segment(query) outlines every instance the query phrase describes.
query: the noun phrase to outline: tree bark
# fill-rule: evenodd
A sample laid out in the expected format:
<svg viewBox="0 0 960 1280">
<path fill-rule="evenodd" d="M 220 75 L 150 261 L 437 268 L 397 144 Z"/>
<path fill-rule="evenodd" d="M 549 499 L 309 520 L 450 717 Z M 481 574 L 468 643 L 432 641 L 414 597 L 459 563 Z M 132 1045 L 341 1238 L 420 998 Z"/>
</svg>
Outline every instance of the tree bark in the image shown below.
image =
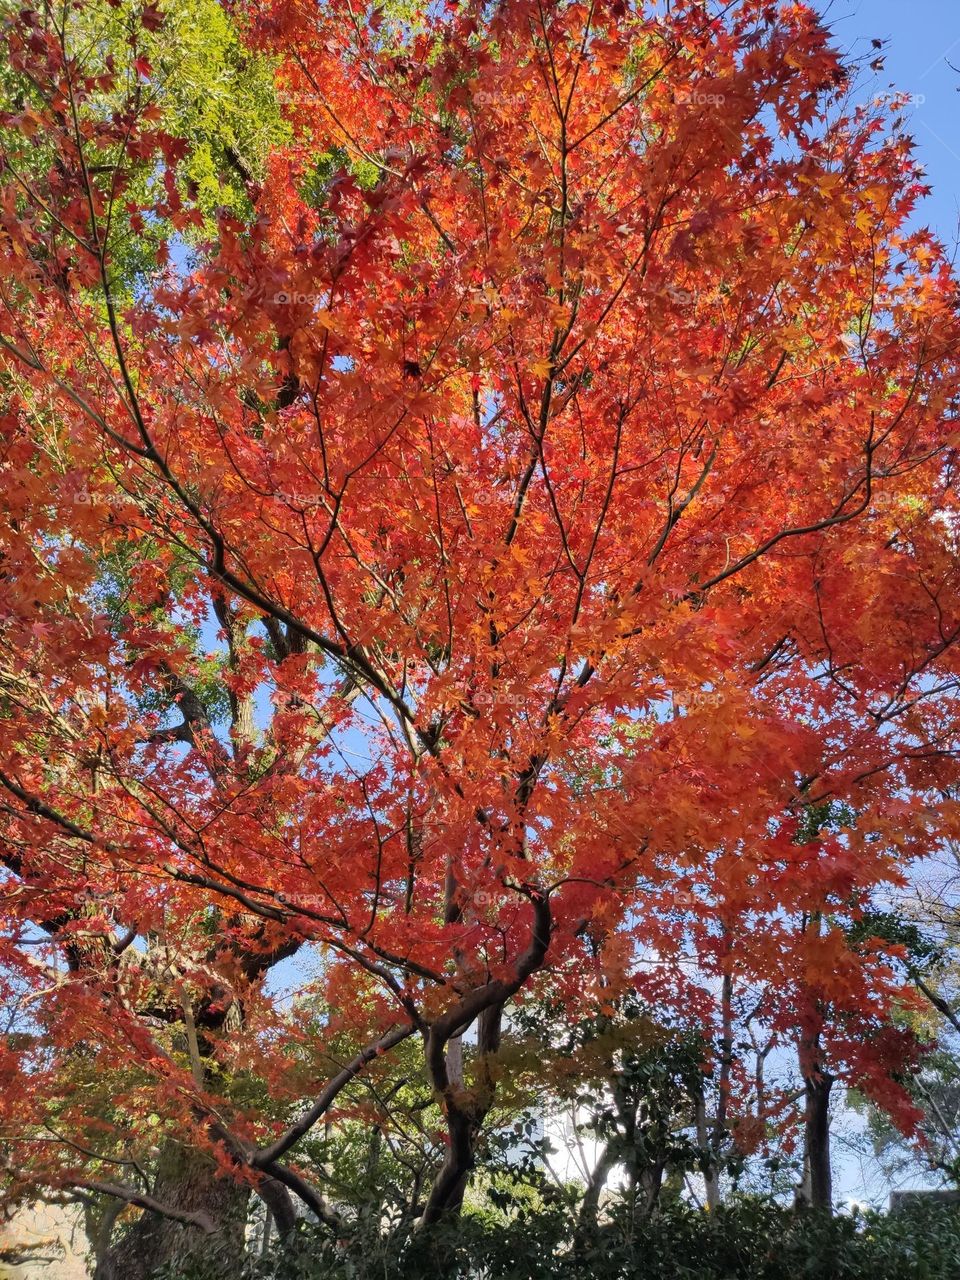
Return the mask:
<svg viewBox="0 0 960 1280">
<path fill-rule="evenodd" d="M 812 999 L 813 1020 L 802 1032 L 798 1046 L 799 1065 L 804 1084 L 805 1113 L 804 1118 L 804 1164 L 803 1181 L 796 1194 L 796 1205 L 810 1207 L 828 1213 L 832 1212 L 832 1180 L 830 1142 L 829 1099 L 834 1078 L 825 1065 L 821 1037 L 824 1012 L 818 999 Z M 803 921 L 802 932 L 811 931 L 818 939 L 822 929 L 822 915 L 818 912 Z"/>
<path fill-rule="evenodd" d="M 493 979 L 469 993 L 452 1010 L 432 1024 L 424 1037 L 424 1054 L 429 1078 L 441 1103 L 447 1123 L 448 1141 L 446 1156 L 432 1188 L 420 1220 L 421 1227 L 429 1227 L 448 1216 L 459 1213 L 470 1172 L 474 1166 L 476 1140 L 495 1098 L 496 1077 L 489 1064 L 500 1047 L 504 1009 L 509 999 L 524 985 L 525 981 L 543 965 L 550 945 L 552 921 L 548 894 L 526 887 L 533 915 L 529 944 L 516 961 L 511 979 Z M 458 1051 L 448 1062 L 448 1046 L 476 1020 L 478 1028 L 478 1055 L 475 1087 L 467 1091 L 452 1081 L 449 1068 L 459 1071 Z"/>
<path fill-rule="evenodd" d="M 702 1086 L 695 1102 L 695 1114 L 698 1145 L 707 1163 L 703 1173 L 707 1207 L 712 1213 L 718 1207 L 720 1200 L 719 1172 L 713 1161 L 706 1111 L 706 1100 Z"/>
<path fill-rule="evenodd" d="M 169 1139 L 161 1149 L 152 1195 L 158 1202 L 173 1209 L 208 1215 L 216 1230 L 211 1234 L 146 1210 L 99 1259 L 93 1280 L 148 1280 L 162 1266 L 178 1269 L 196 1268 L 208 1280 L 235 1280 L 242 1267 L 249 1188 L 219 1173 L 212 1158 Z"/>
<path fill-rule="evenodd" d="M 822 1067 L 815 1073 L 805 1077 L 805 1124 L 804 1179 L 797 1196 L 798 1203 L 829 1213 L 832 1209 L 832 1177 L 830 1143 L 829 1100 L 834 1077 Z"/>
<path fill-rule="evenodd" d="M 464 1091 L 462 1083 L 462 1041 L 459 1036 L 451 1040 L 452 1060 L 444 1053 L 444 1070 L 442 1080 L 434 1076 L 434 1082 L 441 1092 L 448 1129 L 448 1144 L 444 1160 L 432 1187 L 421 1220 L 422 1226 L 429 1226 L 447 1216 L 460 1213 L 469 1176 L 474 1166 L 476 1141 L 485 1118 L 494 1100 L 495 1080 L 484 1067 L 484 1060 L 499 1050 L 502 1028 L 503 1004 L 499 1003 L 483 1010 L 478 1017 L 478 1048 L 479 1062 L 477 1087 L 471 1092 Z"/>
</svg>

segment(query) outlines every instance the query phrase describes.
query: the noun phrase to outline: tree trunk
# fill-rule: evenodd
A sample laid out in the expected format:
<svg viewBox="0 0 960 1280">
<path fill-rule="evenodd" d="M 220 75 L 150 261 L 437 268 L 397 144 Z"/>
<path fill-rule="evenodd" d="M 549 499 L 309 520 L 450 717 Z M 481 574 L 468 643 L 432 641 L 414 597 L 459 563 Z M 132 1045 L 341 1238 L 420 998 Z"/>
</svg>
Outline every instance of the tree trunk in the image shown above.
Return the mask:
<svg viewBox="0 0 960 1280">
<path fill-rule="evenodd" d="M 833 1079 L 829 1072 L 821 1068 L 816 1075 L 805 1077 L 805 1127 L 804 1180 L 797 1197 L 798 1203 L 828 1212 L 832 1212 L 832 1178 L 830 1144 L 829 1102 Z"/>
<path fill-rule="evenodd" d="M 574 1243 L 578 1254 L 581 1254 L 591 1240 L 595 1237 L 599 1223 L 599 1212 L 601 1196 L 608 1177 L 617 1164 L 617 1154 L 612 1144 L 607 1143 L 589 1177 L 579 1211 Z"/>
<path fill-rule="evenodd" d="M 803 1030 L 798 1045 L 799 1066 L 804 1083 L 805 1115 L 804 1171 L 802 1183 L 796 1194 L 797 1206 L 808 1206 L 828 1213 L 832 1212 L 832 1181 L 830 1147 L 829 1100 L 834 1078 L 825 1066 L 821 1042 L 824 1010 L 813 990 L 807 993 L 811 1001 L 812 1022 Z M 803 921 L 802 932 L 811 932 L 819 939 L 822 927 L 822 915 L 818 912 Z"/>
<path fill-rule="evenodd" d="M 695 1111 L 697 1141 L 706 1163 L 703 1173 L 707 1208 L 712 1212 L 716 1210 L 720 1201 L 719 1171 L 714 1161 L 714 1153 L 711 1148 L 706 1109 L 706 1101 L 702 1087 L 696 1098 Z"/>
<path fill-rule="evenodd" d="M 494 1076 L 485 1065 L 485 1060 L 499 1050 L 504 1006 L 499 1004 L 483 1010 L 478 1019 L 478 1076 L 476 1089 L 468 1093 L 462 1087 L 462 1040 L 459 1035 L 451 1039 L 444 1059 L 442 1073 L 432 1070 L 433 1083 L 441 1094 L 448 1131 L 448 1142 L 445 1158 L 431 1189 L 421 1220 L 421 1226 L 431 1226 L 447 1216 L 459 1214 L 470 1173 L 473 1169 L 476 1141 L 485 1118 L 493 1102 L 496 1088 Z"/>
<path fill-rule="evenodd" d="M 235 1280 L 242 1267 L 249 1188 L 219 1174 L 212 1158 L 169 1140 L 161 1150 L 152 1194 L 159 1203 L 181 1210 L 206 1213 L 216 1228 L 211 1235 L 194 1226 L 186 1226 L 154 1212 L 141 1211 L 140 1216 L 98 1260 L 94 1280 L 148 1280 L 162 1266 L 180 1269 L 196 1268 L 208 1280 Z"/>
<path fill-rule="evenodd" d="M 525 890 L 534 914 L 528 948 L 517 958 L 511 980 L 492 980 L 477 988 L 443 1018 L 432 1024 L 424 1038 L 424 1055 L 429 1078 L 443 1108 L 448 1128 L 447 1154 L 431 1190 L 419 1224 L 426 1228 L 460 1211 L 467 1182 L 474 1165 L 476 1141 L 496 1095 L 497 1080 L 491 1061 L 500 1047 L 505 1004 L 544 963 L 550 944 L 552 925 L 549 895 L 529 889 Z M 478 1031 L 475 1087 L 467 1091 L 454 1082 L 462 1070 L 462 1048 L 455 1044 L 452 1058 L 447 1055 L 451 1043 L 459 1039 L 476 1016 Z M 455 904 L 451 898 L 448 920 L 455 916 Z"/>
</svg>

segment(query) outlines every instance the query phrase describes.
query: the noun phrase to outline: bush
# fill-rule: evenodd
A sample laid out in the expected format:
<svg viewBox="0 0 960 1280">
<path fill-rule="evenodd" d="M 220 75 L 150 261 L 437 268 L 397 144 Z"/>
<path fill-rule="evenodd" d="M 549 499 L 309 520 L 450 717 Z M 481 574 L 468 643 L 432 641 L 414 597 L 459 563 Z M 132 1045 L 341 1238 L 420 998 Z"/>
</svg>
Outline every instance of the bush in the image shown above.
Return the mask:
<svg viewBox="0 0 960 1280">
<path fill-rule="evenodd" d="M 487 1212 L 468 1212 L 456 1223 L 427 1234 L 398 1234 L 334 1241 L 326 1232 L 303 1225 L 293 1245 L 276 1257 L 251 1264 L 243 1280 L 418 1280 L 426 1276 L 455 1280 L 960 1280 L 960 1210 L 921 1204 L 894 1215 L 872 1212 L 830 1217 L 808 1211 L 799 1213 L 764 1200 L 744 1198 L 709 1214 L 678 1203 L 631 1226 L 615 1214 L 588 1245 L 576 1251 L 571 1241 L 569 1218 L 558 1207 L 506 1216 Z"/>
</svg>

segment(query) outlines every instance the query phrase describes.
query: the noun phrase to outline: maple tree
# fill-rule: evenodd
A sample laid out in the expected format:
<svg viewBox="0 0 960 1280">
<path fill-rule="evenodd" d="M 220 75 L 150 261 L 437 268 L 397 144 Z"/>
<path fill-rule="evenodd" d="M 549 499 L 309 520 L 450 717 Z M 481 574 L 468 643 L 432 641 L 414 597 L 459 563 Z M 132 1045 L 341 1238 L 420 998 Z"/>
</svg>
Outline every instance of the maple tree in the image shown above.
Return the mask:
<svg viewBox="0 0 960 1280">
<path fill-rule="evenodd" d="M 749 984 L 784 974 L 773 1019 L 806 1043 L 804 1075 L 852 1078 L 908 1125 L 915 1113 L 895 1074 L 911 1047 L 889 1033 L 889 1012 L 903 995 L 895 944 L 849 933 L 880 887 L 901 882 L 911 858 L 956 831 L 958 596 L 955 494 L 958 321 L 954 277 L 938 243 L 907 223 L 924 187 L 906 139 L 886 112 L 849 105 L 847 72 L 808 6 L 743 0 L 712 16 L 701 4 L 533 3 L 404 6 L 396 13 L 276 0 L 235 9 L 248 48 L 273 67 L 286 126 L 216 220 L 181 170 L 190 149 L 150 90 L 153 66 L 138 42 L 165 22 L 161 8 L 133 6 L 124 56 L 74 38 L 85 9 L 24 11 L 3 32 L 20 99 L 3 116 L 0 240 L 4 484 L 0 693 L 5 987 L 33 1031 L 3 1045 L 3 1134 L 12 1144 L 13 1182 L 107 1193 L 203 1226 L 222 1209 L 229 1178 L 177 1173 L 154 1198 L 102 1176 L 104 1142 L 152 1147 L 155 1126 L 288 1217 L 291 1193 L 324 1218 L 330 1209 L 293 1151 L 355 1077 L 413 1036 L 446 1125 L 446 1154 L 420 1215 L 427 1226 L 458 1209 L 495 1091 L 505 1008 L 546 974 L 572 1019 L 637 987 L 650 1006 L 712 1009 L 713 996 L 683 977 L 680 956 L 694 938 L 708 975 Z M 269 994 L 269 971 L 302 950 L 323 957 L 317 985 L 357 1055 L 325 1080 L 291 1068 L 292 1045 L 310 1057 L 310 1029 Z M 78 1064 L 92 1055 L 130 1068 L 98 1109 L 74 1095 Z M 152 249 L 122 293 L 125 245 L 140 234 Z M 809 822 L 827 804 L 846 816 L 827 828 Z M 60 1144 L 43 1129 L 54 1098 Z"/>
</svg>

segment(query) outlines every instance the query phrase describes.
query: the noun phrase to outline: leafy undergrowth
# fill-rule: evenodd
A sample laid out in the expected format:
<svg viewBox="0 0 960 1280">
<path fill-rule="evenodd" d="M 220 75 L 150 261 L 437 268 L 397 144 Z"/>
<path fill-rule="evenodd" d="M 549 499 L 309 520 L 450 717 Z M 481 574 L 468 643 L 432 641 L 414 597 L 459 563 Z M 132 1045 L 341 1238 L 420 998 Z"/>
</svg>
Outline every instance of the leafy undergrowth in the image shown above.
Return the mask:
<svg viewBox="0 0 960 1280">
<path fill-rule="evenodd" d="M 626 1230 L 626 1223 L 615 1220 L 605 1225 L 591 1242 L 576 1247 L 570 1239 L 568 1220 L 551 1211 L 518 1215 L 508 1220 L 488 1214 L 469 1213 L 452 1226 L 425 1236 L 359 1237 L 335 1241 L 304 1226 L 294 1246 L 281 1255 L 251 1263 L 242 1280 L 417 1280 L 421 1277 L 448 1277 L 452 1280 L 829 1280 L 960 1280 L 960 1209 L 921 1205 L 893 1215 L 870 1212 L 832 1217 L 809 1212 L 800 1214 L 761 1200 L 743 1199 L 710 1215 L 678 1204 Z M 205 1280 L 200 1274 L 175 1280 Z"/>
</svg>

